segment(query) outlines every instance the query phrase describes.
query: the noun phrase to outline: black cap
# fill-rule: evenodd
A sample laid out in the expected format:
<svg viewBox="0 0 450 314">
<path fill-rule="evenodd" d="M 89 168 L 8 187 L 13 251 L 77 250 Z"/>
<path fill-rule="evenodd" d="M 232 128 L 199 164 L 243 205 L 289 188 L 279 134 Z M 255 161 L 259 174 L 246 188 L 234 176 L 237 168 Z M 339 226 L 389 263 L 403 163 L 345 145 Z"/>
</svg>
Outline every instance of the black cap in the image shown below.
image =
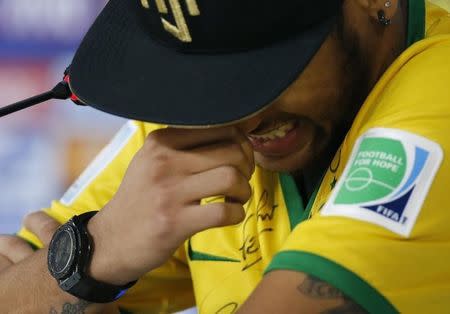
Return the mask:
<svg viewBox="0 0 450 314">
<path fill-rule="evenodd" d="M 76 54 L 70 69 L 70 84 L 73 91 L 85 104 L 116 115 L 139 120 L 181 126 L 202 126 L 221 125 L 245 118 L 263 109 L 277 98 L 299 75 L 319 48 L 330 31 L 341 6 L 342 0 L 315 1 L 311 0 L 110 0 L 85 37 Z"/>
</svg>

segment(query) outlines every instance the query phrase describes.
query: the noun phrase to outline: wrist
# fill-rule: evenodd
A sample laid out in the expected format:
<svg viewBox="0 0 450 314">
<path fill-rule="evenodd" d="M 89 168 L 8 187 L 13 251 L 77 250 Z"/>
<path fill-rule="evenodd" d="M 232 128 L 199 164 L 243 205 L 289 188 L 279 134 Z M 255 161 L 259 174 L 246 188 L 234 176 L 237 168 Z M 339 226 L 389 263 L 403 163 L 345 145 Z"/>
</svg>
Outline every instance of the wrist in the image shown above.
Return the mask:
<svg viewBox="0 0 450 314">
<path fill-rule="evenodd" d="M 105 223 L 100 221 L 100 215 L 92 218 L 87 225 L 88 234 L 90 234 L 93 247 L 93 251 L 90 263 L 86 271 L 88 275 L 95 279 L 95 280 L 118 286 L 124 285 L 136 279 L 137 278 L 132 278 L 131 274 L 128 274 L 120 256 L 112 244 L 111 237 L 108 233 L 111 229 L 106 227 Z"/>
<path fill-rule="evenodd" d="M 128 282 L 127 284 L 119 285 L 110 284 L 107 280 L 97 280 L 92 276 L 89 275 L 88 270 L 92 259 L 94 244 L 87 228 L 88 222 L 99 212 L 91 211 L 73 217 L 56 231 L 50 243 L 48 251 L 48 269 L 53 277 L 56 279 L 61 289 L 72 295 L 84 300 L 96 303 L 109 303 L 114 301 L 121 297 L 136 282 Z M 112 277 L 113 282 L 119 279 Z M 104 239 L 104 237 L 98 237 L 98 239 Z M 105 273 L 101 272 L 100 277 Z M 108 268 L 105 263 L 105 268 Z"/>
</svg>

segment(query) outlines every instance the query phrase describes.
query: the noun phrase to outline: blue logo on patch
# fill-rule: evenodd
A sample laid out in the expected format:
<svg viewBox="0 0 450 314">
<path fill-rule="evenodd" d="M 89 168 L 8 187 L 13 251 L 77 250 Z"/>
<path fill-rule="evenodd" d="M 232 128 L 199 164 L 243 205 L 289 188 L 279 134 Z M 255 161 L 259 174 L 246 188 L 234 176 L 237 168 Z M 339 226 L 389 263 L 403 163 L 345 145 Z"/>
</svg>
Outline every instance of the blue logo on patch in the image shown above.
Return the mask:
<svg viewBox="0 0 450 314">
<path fill-rule="evenodd" d="M 408 179 L 402 187 L 398 192 L 393 195 L 394 199 L 391 201 L 369 206 L 363 206 L 363 208 L 370 210 L 385 217 L 397 222 L 406 223 L 408 217 L 403 217 L 403 213 L 414 190 L 416 180 L 421 173 L 425 165 L 430 153 L 421 148 L 416 147 L 415 152 L 415 156 L 414 165 Z M 408 191 L 405 193 L 403 192 Z"/>
</svg>

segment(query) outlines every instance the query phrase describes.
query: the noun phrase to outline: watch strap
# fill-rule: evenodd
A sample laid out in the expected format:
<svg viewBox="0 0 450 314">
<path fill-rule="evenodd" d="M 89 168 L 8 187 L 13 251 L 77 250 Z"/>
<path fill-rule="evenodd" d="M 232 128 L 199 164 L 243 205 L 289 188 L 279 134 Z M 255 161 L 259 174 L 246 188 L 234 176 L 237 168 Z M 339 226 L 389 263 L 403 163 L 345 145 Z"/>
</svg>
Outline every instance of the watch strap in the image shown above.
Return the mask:
<svg viewBox="0 0 450 314">
<path fill-rule="evenodd" d="M 78 256 L 75 270 L 68 276 L 57 281 L 62 289 L 70 294 L 87 301 L 95 303 L 107 303 L 115 301 L 125 294 L 126 291 L 137 282 L 134 281 L 122 286 L 118 286 L 96 280 L 87 274 L 87 269 L 90 264 L 94 247 L 93 241 L 87 229 L 87 224 L 92 217 L 96 215 L 99 211 L 90 211 L 74 217 L 67 222 L 75 228 L 77 235 L 77 248 Z"/>
<path fill-rule="evenodd" d="M 64 290 L 77 297 L 84 300 L 95 303 L 107 303 L 112 302 L 118 299 L 124 295 L 129 288 L 133 286 L 137 282 L 131 282 L 126 285 L 122 286 L 117 286 L 98 281 L 93 278 L 86 275 L 82 277 L 77 273 L 75 273 L 67 279 L 60 281 L 60 287 Z"/>
</svg>

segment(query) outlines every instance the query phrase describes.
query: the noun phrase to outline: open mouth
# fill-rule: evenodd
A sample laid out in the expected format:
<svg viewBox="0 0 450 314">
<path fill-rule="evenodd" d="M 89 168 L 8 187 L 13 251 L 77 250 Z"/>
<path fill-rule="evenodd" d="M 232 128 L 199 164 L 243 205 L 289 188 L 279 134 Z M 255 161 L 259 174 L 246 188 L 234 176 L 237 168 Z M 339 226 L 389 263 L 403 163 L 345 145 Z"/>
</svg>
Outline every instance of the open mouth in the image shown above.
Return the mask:
<svg viewBox="0 0 450 314">
<path fill-rule="evenodd" d="M 289 132 L 295 128 L 297 124 L 297 120 L 291 120 L 289 121 L 285 121 L 277 123 L 268 128 L 261 130 L 256 129 L 256 130 L 248 135 L 249 139 L 255 140 L 259 142 L 265 142 L 273 140 L 280 139 L 284 138 Z"/>
</svg>

